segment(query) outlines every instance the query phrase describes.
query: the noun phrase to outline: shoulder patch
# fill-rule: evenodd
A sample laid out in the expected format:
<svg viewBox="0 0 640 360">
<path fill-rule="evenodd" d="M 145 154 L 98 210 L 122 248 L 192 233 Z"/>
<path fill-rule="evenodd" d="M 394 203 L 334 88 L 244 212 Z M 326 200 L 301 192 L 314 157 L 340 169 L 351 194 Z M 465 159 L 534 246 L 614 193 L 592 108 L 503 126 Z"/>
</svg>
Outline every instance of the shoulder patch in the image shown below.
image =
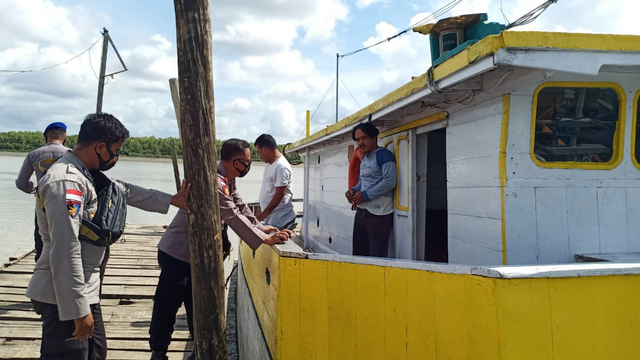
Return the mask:
<svg viewBox="0 0 640 360">
<path fill-rule="evenodd" d="M 226 179 L 219 178 L 219 181 L 223 192 L 226 196 L 230 196 L 229 186 L 228 185 Z"/>
<path fill-rule="evenodd" d="M 66 202 L 67 208 L 69 215 L 72 219 L 76 218 L 80 212 L 82 205 L 82 197 L 83 193 L 81 191 L 72 189 L 66 189 Z"/>
</svg>

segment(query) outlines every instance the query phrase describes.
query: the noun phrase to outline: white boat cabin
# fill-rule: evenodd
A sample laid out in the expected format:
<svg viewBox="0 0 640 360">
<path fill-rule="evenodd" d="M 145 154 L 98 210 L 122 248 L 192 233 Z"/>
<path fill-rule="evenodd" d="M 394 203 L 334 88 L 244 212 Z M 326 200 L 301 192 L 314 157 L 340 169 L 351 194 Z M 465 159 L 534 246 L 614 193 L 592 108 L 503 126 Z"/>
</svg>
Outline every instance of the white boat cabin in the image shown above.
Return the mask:
<svg viewBox="0 0 640 360">
<path fill-rule="evenodd" d="M 448 19 L 413 30 L 430 35 L 433 66 L 427 72 L 356 113 L 292 145 L 292 150 L 303 156 L 305 164 L 304 216 L 301 230 L 306 248 L 319 253 L 351 254 L 354 213 L 345 198 L 348 173 L 348 147 L 353 144 L 350 130 L 357 124 L 370 121 L 380 129 L 379 145 L 389 148 L 396 156 L 398 181 L 395 196 L 395 220 L 389 255 L 394 258 L 476 265 L 572 263 L 578 255 L 620 254 L 640 253 L 640 156 L 636 141 L 638 98 L 640 87 L 640 36 L 503 31 L 502 25 L 486 22 L 486 15 L 478 14 Z"/>
</svg>

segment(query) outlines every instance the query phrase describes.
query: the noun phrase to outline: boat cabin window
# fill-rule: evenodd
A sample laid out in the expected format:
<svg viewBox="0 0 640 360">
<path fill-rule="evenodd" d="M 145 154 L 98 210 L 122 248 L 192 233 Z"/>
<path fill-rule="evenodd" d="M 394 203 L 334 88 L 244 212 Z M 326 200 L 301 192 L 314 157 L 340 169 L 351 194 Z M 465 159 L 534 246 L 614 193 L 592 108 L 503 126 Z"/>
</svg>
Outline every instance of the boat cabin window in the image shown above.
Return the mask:
<svg viewBox="0 0 640 360">
<path fill-rule="evenodd" d="M 635 130 L 633 134 L 632 144 L 633 148 L 631 149 L 633 156 L 632 155 L 634 165 L 640 170 L 640 128 L 638 125 L 638 114 L 640 111 L 640 89 L 636 95 L 635 100 L 633 105 L 635 108 L 633 121 L 633 125 Z"/>
<path fill-rule="evenodd" d="M 533 112 L 533 132 L 532 154 L 534 161 L 541 167 L 563 167 L 556 164 L 561 163 L 569 167 L 584 168 L 610 165 L 615 165 L 621 150 L 617 144 L 617 139 L 621 136 L 618 131 L 622 92 L 616 84 L 571 83 L 570 87 L 562 83 L 548 83 L 543 85 L 534 93 Z"/>
</svg>

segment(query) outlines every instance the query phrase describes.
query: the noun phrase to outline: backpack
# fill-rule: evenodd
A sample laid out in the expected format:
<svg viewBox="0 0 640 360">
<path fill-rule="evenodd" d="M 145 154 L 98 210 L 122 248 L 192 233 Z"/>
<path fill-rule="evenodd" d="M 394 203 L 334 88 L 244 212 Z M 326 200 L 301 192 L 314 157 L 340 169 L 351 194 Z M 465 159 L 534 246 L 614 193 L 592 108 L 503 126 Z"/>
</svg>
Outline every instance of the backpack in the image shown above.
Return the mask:
<svg viewBox="0 0 640 360">
<path fill-rule="evenodd" d="M 126 222 L 127 207 L 126 202 L 126 194 L 121 187 L 101 172 L 96 170 L 90 172 L 94 179 L 94 184 L 97 195 L 97 209 L 95 214 L 92 219 L 83 218 L 80 228 L 79 235 L 79 240 L 86 241 L 97 246 L 109 246 L 117 241 L 123 235 Z"/>
</svg>

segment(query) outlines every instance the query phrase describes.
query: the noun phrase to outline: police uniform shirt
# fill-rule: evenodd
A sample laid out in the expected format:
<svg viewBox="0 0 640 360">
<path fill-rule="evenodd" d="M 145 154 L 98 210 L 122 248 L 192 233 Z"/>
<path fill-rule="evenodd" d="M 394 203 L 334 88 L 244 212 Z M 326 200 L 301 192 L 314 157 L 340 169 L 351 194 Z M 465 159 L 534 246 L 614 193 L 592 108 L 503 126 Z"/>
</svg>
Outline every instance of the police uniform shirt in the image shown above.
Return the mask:
<svg viewBox="0 0 640 360">
<path fill-rule="evenodd" d="M 35 185 L 29 180 L 35 171 L 37 181 L 39 182 L 45 171 L 58 159 L 63 156 L 64 153 L 70 150 L 70 149 L 61 144 L 52 142 L 30 152 L 25 159 L 19 173 L 18 177 L 15 182 L 17 188 L 23 191 L 23 192 L 32 194 L 35 193 Z"/>
<path fill-rule="evenodd" d="M 92 218 L 97 209 L 97 197 L 90 174 L 81 161 L 71 152 L 66 152 L 61 159 L 52 165 L 40 181 L 38 191 L 39 200 L 43 207 L 37 206 L 37 218 L 43 242 L 43 253 L 37 263 L 26 293 L 27 297 L 40 302 L 57 305 L 61 322 L 86 316 L 90 311 L 90 305 L 99 303 L 100 277 L 100 266 L 104 256 L 105 248 L 78 239 L 80 225 L 83 218 Z M 127 195 L 127 204 L 149 211 L 167 213 L 173 195 L 117 181 Z"/>
<path fill-rule="evenodd" d="M 227 178 L 227 171 L 223 164 L 219 162 L 218 167 L 218 191 L 220 210 L 220 214 L 222 222 L 227 224 L 235 233 L 253 249 L 256 249 L 270 236 L 265 233 L 266 228 L 259 222 L 249 208 L 241 198 L 235 185 L 235 181 L 229 181 Z M 180 209 L 167 229 L 158 245 L 158 249 L 175 258 L 185 262 L 189 262 L 189 246 L 187 213 Z"/>
</svg>

